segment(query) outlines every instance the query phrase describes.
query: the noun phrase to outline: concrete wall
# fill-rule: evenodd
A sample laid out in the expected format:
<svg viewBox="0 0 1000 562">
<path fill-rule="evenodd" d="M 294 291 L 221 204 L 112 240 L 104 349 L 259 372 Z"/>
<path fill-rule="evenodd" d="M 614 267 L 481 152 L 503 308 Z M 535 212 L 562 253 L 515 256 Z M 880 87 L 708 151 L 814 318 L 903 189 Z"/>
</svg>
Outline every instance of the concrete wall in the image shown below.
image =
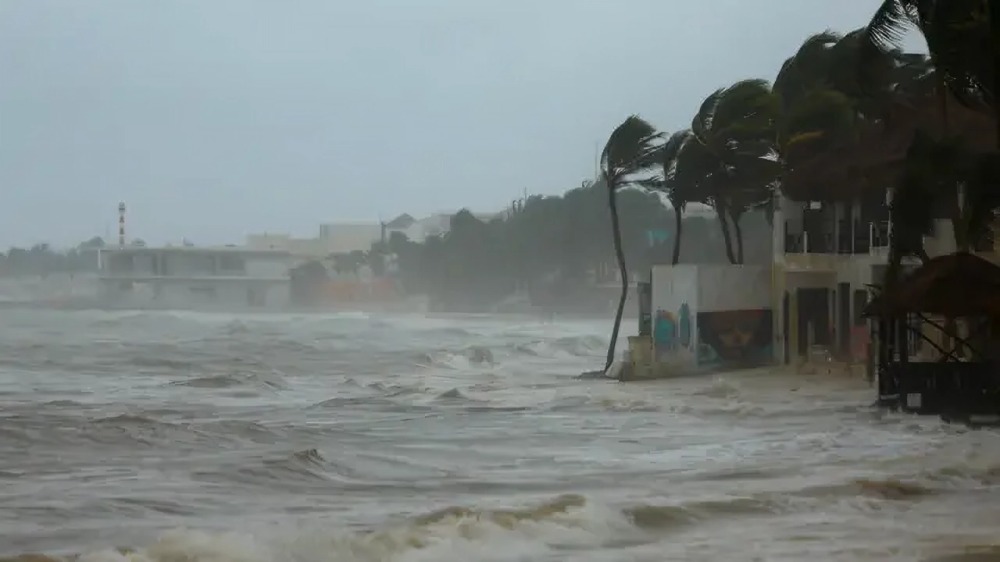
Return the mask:
<svg viewBox="0 0 1000 562">
<path fill-rule="evenodd" d="M 763 265 L 745 265 L 713 264 L 698 266 L 699 299 L 697 308 L 699 313 L 704 312 L 770 308 L 771 268 Z"/>
<path fill-rule="evenodd" d="M 291 266 L 291 262 L 282 258 L 271 258 L 255 257 L 246 259 L 245 275 L 252 278 L 268 278 L 272 279 L 281 278 L 288 278 Z"/>
<path fill-rule="evenodd" d="M 168 276 L 195 276 L 212 275 L 214 270 L 214 263 L 212 255 L 208 254 L 201 254 L 193 253 L 167 253 L 161 254 L 162 266 L 161 275 L 165 274 Z"/>
<path fill-rule="evenodd" d="M 246 235 L 245 245 L 250 249 L 265 250 L 282 250 L 287 251 L 294 255 L 310 259 L 324 259 L 337 250 L 337 246 L 332 240 L 321 238 L 296 238 L 286 234 L 280 234 L 263 233 Z"/>
<path fill-rule="evenodd" d="M 698 298 L 696 319 L 698 347 L 696 361 L 699 369 L 730 369 L 752 367 L 772 362 L 773 315 L 771 307 L 772 275 L 770 266 L 752 265 L 708 265 L 698 267 Z"/>
<path fill-rule="evenodd" d="M 771 267 L 767 266 L 743 265 L 680 265 L 652 267 L 652 278 L 653 352 L 657 362 L 667 365 L 667 371 L 714 371 L 749 367 L 771 363 L 772 357 Z"/>
<path fill-rule="evenodd" d="M 666 366 L 668 372 L 687 372 L 697 369 L 696 352 L 698 347 L 697 336 L 698 266 L 692 265 L 662 266 L 653 266 L 651 273 L 651 299 L 653 346 L 653 353 L 656 361 Z"/>
<path fill-rule="evenodd" d="M 330 253 L 348 253 L 354 251 L 368 251 L 373 243 L 381 239 L 382 231 L 381 224 L 376 223 L 329 223 L 320 225 L 320 238 L 325 246 L 330 249 Z"/>
<path fill-rule="evenodd" d="M 290 283 L 255 283 L 248 281 L 207 281 L 195 283 L 165 280 L 159 280 L 154 282 L 132 284 L 131 289 L 123 289 L 121 284 L 114 282 L 105 284 L 105 296 L 110 299 L 110 303 L 116 306 L 144 308 L 154 308 L 247 310 L 284 308 L 290 304 Z"/>
</svg>

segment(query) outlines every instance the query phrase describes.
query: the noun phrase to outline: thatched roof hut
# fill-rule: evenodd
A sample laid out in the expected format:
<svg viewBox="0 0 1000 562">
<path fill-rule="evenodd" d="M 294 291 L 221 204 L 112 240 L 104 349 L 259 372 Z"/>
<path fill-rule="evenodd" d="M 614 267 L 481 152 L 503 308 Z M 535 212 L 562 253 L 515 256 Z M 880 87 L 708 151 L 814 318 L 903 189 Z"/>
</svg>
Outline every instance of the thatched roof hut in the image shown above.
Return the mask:
<svg viewBox="0 0 1000 562">
<path fill-rule="evenodd" d="M 991 316 L 1000 318 L 1000 266 L 971 253 L 960 252 L 933 258 L 900 280 L 896 286 L 873 299 L 863 311 L 863 315 L 869 317 L 896 317 L 908 314 L 920 313 L 953 318 Z"/>
</svg>

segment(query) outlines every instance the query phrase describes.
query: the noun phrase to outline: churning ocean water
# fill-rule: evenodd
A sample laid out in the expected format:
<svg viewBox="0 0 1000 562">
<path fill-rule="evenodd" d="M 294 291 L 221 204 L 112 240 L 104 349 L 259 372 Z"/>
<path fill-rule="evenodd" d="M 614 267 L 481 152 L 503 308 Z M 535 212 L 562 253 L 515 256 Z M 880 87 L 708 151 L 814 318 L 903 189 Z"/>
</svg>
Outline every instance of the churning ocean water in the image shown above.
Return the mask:
<svg viewBox="0 0 1000 562">
<path fill-rule="evenodd" d="M 1000 560 L 1000 436 L 925 419 L 879 414 L 868 407 L 874 395 L 865 382 L 837 374 L 801 375 L 754 371 L 635 384 L 573 378 L 602 364 L 609 321 L 554 321 L 477 316 L 231 315 L 167 312 L 30 311 L 2 310 L 0 353 L 0 559 L 163 562 L 827 560 Z"/>
</svg>

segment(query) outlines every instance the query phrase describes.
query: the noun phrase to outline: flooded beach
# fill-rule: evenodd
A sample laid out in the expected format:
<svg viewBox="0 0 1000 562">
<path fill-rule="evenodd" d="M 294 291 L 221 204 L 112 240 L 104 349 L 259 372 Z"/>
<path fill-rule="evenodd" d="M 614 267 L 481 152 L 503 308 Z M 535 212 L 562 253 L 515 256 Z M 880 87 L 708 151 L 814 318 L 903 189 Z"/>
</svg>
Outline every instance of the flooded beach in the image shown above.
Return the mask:
<svg viewBox="0 0 1000 562">
<path fill-rule="evenodd" d="M 797 375 L 763 370 L 636 384 L 574 379 L 602 363 L 609 322 L 478 316 L 439 317 L 372 315 L 234 315 L 169 312 L 32 311 L 9 309 L 0 327 L 0 559 L 32 553 L 94 561 L 282 562 L 472 560 L 1000 560 L 992 548 L 1000 515 L 1000 436 L 915 417 L 881 414 L 869 407 L 874 394 L 865 381 L 839 374 Z"/>
</svg>

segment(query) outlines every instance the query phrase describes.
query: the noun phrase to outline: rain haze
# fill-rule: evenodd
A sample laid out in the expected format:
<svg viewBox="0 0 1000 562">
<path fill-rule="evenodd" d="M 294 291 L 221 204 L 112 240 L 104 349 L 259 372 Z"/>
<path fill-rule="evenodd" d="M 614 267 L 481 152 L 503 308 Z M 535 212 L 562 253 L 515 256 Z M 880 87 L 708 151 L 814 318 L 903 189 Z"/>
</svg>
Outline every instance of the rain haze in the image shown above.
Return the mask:
<svg viewBox="0 0 1000 562">
<path fill-rule="evenodd" d="M 953 316 L 995 306 L 1000 262 L 988 213 L 1000 218 L 996 114 L 961 106 L 983 90 L 943 96 L 942 75 L 963 86 L 988 84 L 995 61 L 978 42 L 993 28 L 970 2 L 937 2 L 949 14 L 884 50 L 878 38 L 896 31 L 880 0 L 0 0 L 0 562 L 548 562 L 1000 560 L 1000 431 L 962 427 L 1000 424 L 997 318 L 979 325 Z M 913 303 L 923 292 L 947 320 L 916 327 Z"/>
<path fill-rule="evenodd" d="M 320 222 L 387 219 L 404 212 L 416 215 L 465 207 L 484 212 L 499 210 L 522 192 L 558 194 L 593 176 L 595 148 L 625 115 L 636 112 L 668 132 L 686 126 L 706 93 L 744 77 L 771 77 L 805 37 L 823 29 L 850 30 L 866 23 L 875 1 L 773 0 L 764 8 L 745 0 L 616 2 L 591 0 L 476 2 L 454 0 L 337 2 L 181 1 L 176 2 L 5 0 L 0 1 L 0 184 L 5 195 L 0 211 L 0 247 L 48 242 L 62 246 L 114 232 L 118 200 L 128 201 L 130 232 L 154 244 L 189 239 L 203 245 L 240 241 L 247 232 L 269 231 L 311 236 Z"/>
</svg>

